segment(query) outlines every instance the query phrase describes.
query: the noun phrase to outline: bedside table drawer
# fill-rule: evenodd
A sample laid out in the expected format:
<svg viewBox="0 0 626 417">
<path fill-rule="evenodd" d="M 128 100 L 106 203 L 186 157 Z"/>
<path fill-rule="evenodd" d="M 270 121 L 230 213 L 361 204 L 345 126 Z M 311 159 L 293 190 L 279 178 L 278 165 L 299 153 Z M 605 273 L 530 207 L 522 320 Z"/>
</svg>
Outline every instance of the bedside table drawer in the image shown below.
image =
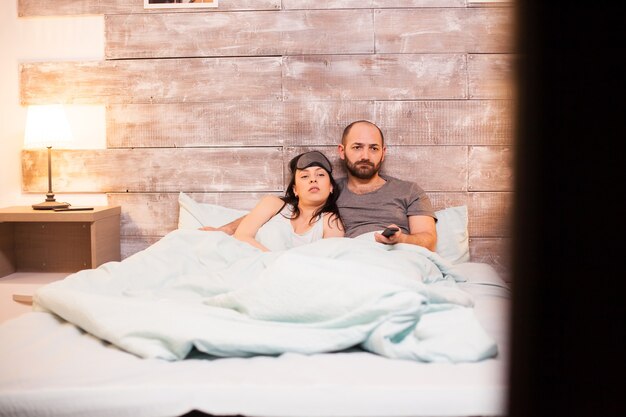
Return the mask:
<svg viewBox="0 0 626 417">
<path fill-rule="evenodd" d="M 108 261 L 121 261 L 120 242 L 120 216 L 121 210 L 120 206 L 106 207 L 96 207 L 90 211 L 77 211 L 55 212 L 48 210 L 34 210 L 29 207 L 17 207 L 0 208 L 0 277 L 16 272 L 74 272 L 84 269 L 95 268 Z"/>
<path fill-rule="evenodd" d="M 86 222 L 78 223 L 42 222 L 40 223 L 15 223 L 14 228 L 14 238 L 15 262 L 18 271 L 30 271 L 55 272 L 76 271 L 92 267 L 91 254 L 91 235 L 90 224 Z"/>
</svg>

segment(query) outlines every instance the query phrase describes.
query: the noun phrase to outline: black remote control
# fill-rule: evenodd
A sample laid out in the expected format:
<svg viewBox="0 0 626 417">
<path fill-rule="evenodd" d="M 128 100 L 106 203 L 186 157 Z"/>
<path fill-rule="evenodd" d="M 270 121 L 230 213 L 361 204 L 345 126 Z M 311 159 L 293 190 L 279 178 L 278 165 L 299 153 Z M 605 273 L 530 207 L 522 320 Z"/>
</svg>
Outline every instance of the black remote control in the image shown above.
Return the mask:
<svg viewBox="0 0 626 417">
<path fill-rule="evenodd" d="M 69 206 L 71 207 L 59 208 L 55 208 L 52 210 L 56 212 L 61 211 L 81 211 L 94 210 L 94 208 L 92 207 L 73 207 Z"/>
<path fill-rule="evenodd" d="M 388 238 L 396 233 L 399 229 L 400 228 L 394 227 L 388 227 L 387 229 L 386 227 L 382 233 L 382 235 Z"/>
</svg>

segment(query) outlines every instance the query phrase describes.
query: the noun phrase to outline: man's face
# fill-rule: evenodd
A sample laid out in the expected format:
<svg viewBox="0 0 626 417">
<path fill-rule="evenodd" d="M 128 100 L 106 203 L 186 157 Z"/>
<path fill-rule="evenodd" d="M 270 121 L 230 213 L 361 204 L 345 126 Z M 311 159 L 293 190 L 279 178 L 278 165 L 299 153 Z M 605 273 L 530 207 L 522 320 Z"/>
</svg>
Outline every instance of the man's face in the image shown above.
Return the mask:
<svg viewBox="0 0 626 417">
<path fill-rule="evenodd" d="M 376 127 L 366 123 L 358 123 L 351 128 L 343 144 L 339 145 L 339 153 L 349 174 L 361 179 L 371 179 L 377 174 L 381 167 L 387 149 L 382 144 L 382 139 Z"/>
</svg>

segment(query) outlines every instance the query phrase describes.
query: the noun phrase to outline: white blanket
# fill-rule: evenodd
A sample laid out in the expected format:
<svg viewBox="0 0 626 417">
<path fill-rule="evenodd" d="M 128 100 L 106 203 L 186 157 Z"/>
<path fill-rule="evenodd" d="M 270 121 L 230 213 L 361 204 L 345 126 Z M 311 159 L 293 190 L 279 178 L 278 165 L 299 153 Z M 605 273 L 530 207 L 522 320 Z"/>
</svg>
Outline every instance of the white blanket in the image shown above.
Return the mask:
<svg viewBox="0 0 626 417">
<path fill-rule="evenodd" d="M 265 253 L 220 232 L 175 230 L 152 246 L 120 262 L 111 262 L 94 269 L 81 271 L 39 289 L 34 298 L 35 308 L 53 312 L 90 333 L 140 357 L 182 360 L 194 349 L 216 356 L 246 356 L 294 352 L 306 354 L 337 351 L 356 346 L 387 357 L 432 362 L 470 362 L 492 357 L 497 353 L 497 345 L 483 330 L 474 315 L 471 296 L 456 285 L 465 278 L 457 275 L 454 266 L 436 254 L 420 247 L 404 244 L 389 246 L 362 240 L 343 238 L 326 239 L 294 249 Z"/>
</svg>

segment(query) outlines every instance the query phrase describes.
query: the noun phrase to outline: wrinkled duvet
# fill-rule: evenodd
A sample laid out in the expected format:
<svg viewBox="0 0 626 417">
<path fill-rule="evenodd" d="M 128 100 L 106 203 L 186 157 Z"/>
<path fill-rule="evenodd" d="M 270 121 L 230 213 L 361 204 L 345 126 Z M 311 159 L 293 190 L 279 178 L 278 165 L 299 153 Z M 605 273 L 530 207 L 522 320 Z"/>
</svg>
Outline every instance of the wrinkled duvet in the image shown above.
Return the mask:
<svg viewBox="0 0 626 417">
<path fill-rule="evenodd" d="M 192 230 L 175 230 L 148 248 L 120 262 L 109 262 L 95 269 L 83 270 L 39 289 L 34 296 L 34 309 L 52 312 L 96 336 L 140 357 L 173 360 L 185 359 L 194 350 L 217 356 L 277 355 L 288 352 L 307 354 L 339 351 L 355 346 L 386 357 L 429 362 L 473 362 L 496 356 L 498 346 L 485 332 L 474 315 L 472 297 L 456 284 L 465 280 L 451 264 L 436 254 L 418 246 L 402 244 L 390 246 L 364 240 L 341 238 L 324 239 L 301 247 L 275 252 L 262 252 L 223 233 Z"/>
</svg>

